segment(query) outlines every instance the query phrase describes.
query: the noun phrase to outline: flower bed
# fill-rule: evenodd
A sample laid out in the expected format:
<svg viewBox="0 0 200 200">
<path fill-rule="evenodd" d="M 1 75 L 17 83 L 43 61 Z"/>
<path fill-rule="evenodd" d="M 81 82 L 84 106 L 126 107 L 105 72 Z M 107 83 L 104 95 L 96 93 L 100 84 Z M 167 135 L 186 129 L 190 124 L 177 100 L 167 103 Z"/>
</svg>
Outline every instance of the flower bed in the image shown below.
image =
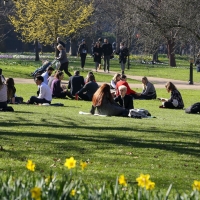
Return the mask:
<svg viewBox="0 0 200 200">
<path fill-rule="evenodd" d="M 200 193 L 199 195 L 200 188 L 200 181 L 195 180 L 192 186 L 194 190 L 189 194 L 182 194 L 176 193 L 169 195 L 172 187 L 171 184 L 166 194 L 156 189 L 156 184 L 150 180 L 150 175 L 146 174 L 147 175 L 142 174 L 135 180 L 134 184 L 129 184 L 126 179 L 124 175 L 120 175 L 116 180 L 116 184 L 108 183 L 104 183 L 97 185 L 90 184 L 86 184 L 80 177 L 77 177 L 77 172 L 80 170 L 84 170 L 88 167 L 88 163 L 83 161 L 78 162 L 72 157 L 66 160 L 64 166 L 69 170 L 68 173 L 64 172 L 62 176 L 62 180 L 57 179 L 56 175 L 51 172 L 48 176 L 44 177 L 40 175 L 35 172 L 36 165 L 30 160 L 28 160 L 26 167 L 29 171 L 24 174 L 20 177 L 16 177 L 9 173 L 5 179 L 1 178 L 0 181 L 0 199 L 16 199 L 20 200 L 24 199 L 28 200 L 30 199 L 39 200 L 78 199 L 89 199 L 93 200 L 104 199 L 114 199 L 119 200 L 123 199 L 144 200 L 165 200 L 169 199 L 178 200 L 200 200 Z M 79 163 L 80 167 L 76 164 Z"/>
</svg>

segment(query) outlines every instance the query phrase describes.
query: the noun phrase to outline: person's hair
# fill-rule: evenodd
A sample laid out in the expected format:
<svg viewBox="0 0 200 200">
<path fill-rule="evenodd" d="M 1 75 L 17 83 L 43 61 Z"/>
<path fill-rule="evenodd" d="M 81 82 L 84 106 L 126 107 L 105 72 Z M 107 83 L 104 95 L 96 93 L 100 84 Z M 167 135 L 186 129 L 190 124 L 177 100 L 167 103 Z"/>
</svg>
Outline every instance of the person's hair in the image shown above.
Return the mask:
<svg viewBox="0 0 200 200">
<path fill-rule="evenodd" d="M 57 47 L 58 49 L 62 49 L 63 51 L 64 47 L 60 44 L 58 44 Z"/>
<path fill-rule="evenodd" d="M 90 74 L 88 77 L 88 82 L 91 81 L 95 81 L 95 78 L 93 74 Z"/>
<path fill-rule="evenodd" d="M 177 89 L 173 83 L 171 82 L 167 82 L 165 86 L 168 91 L 173 91 Z"/>
<path fill-rule="evenodd" d="M 119 42 L 121 43 L 119 44 L 124 46 L 124 42 Z"/>
<path fill-rule="evenodd" d="M 54 68 L 50 66 L 50 67 L 47 68 L 47 71 L 54 71 Z"/>
<path fill-rule="evenodd" d="M 145 82 L 145 84 L 143 84 L 143 89 L 145 89 L 148 82 L 148 78 L 145 76 L 141 78 L 143 79 L 142 80 L 146 81 Z"/>
<path fill-rule="evenodd" d="M 117 77 L 120 77 L 122 75 L 118 73 L 116 73 L 112 79 L 116 84 Z"/>
<path fill-rule="evenodd" d="M 81 73 L 79 72 L 81 71 L 78 70 L 74 71 L 75 76 L 76 75 L 79 75 Z"/>
<path fill-rule="evenodd" d="M 92 100 L 93 107 L 94 106 L 101 106 L 102 104 L 102 100 L 103 102 L 104 97 L 106 97 L 108 101 L 113 102 L 114 102 L 112 95 L 110 91 L 110 86 L 107 84 L 103 84 L 94 94 Z"/>
<path fill-rule="evenodd" d="M 8 78 L 6 81 L 7 89 L 7 93 L 8 99 L 12 98 L 16 92 L 16 88 L 13 86 L 15 85 L 14 80 L 13 78 Z"/>
<path fill-rule="evenodd" d="M 127 76 L 123 74 L 121 77 L 121 80 L 127 78 Z"/>
<path fill-rule="evenodd" d="M 58 79 L 60 79 L 58 78 L 64 74 L 62 71 L 61 71 L 57 71 L 56 75 L 54 76 Z"/>
<path fill-rule="evenodd" d="M 34 79 L 37 80 L 42 81 L 43 83 L 44 79 L 42 76 L 38 76 Z"/>
<path fill-rule="evenodd" d="M 97 47 L 98 44 L 100 48 L 100 43 L 98 42 L 96 42 L 94 46 L 95 47 Z"/>
<path fill-rule="evenodd" d="M 98 38 L 98 42 L 102 42 L 102 38 Z"/>
<path fill-rule="evenodd" d="M 126 90 L 127 92 L 127 87 L 124 85 L 120 85 L 122 86 L 119 86 L 118 90 L 120 91 L 121 90 Z"/>
</svg>

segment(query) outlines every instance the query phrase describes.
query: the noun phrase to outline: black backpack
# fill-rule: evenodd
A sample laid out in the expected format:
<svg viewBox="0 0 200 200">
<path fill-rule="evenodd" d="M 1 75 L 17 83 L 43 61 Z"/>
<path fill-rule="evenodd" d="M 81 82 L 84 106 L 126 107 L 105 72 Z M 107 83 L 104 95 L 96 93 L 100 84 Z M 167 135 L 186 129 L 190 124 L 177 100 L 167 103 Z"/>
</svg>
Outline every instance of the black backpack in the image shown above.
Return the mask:
<svg viewBox="0 0 200 200">
<path fill-rule="evenodd" d="M 185 113 L 191 114 L 195 114 L 200 113 L 200 102 L 198 102 L 192 105 L 188 108 L 186 108 Z"/>
</svg>

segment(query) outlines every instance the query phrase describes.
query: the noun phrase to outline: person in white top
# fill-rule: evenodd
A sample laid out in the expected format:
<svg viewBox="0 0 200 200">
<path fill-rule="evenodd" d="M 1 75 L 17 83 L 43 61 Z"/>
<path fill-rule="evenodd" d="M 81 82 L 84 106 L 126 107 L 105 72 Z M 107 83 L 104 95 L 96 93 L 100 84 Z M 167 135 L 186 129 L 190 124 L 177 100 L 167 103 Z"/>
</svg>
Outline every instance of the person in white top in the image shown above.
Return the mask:
<svg viewBox="0 0 200 200">
<path fill-rule="evenodd" d="M 51 90 L 48 85 L 47 85 L 42 81 L 44 80 L 42 76 L 37 76 L 35 80 L 37 86 L 38 84 L 39 88 L 39 93 L 38 97 L 34 96 L 31 96 L 30 100 L 27 101 L 27 104 L 34 104 L 34 103 L 38 104 L 49 103 L 50 105 L 52 98 L 52 94 Z"/>
<path fill-rule="evenodd" d="M 2 75 L 0 75 L 0 108 L 6 108 L 7 106 L 7 88 L 6 84 L 3 83 L 2 79 Z"/>
<path fill-rule="evenodd" d="M 41 75 L 44 79 L 43 83 L 44 82 L 47 86 L 48 84 L 48 79 L 52 74 L 54 70 L 54 68 L 52 67 L 48 67 L 46 72 L 45 72 Z"/>
<path fill-rule="evenodd" d="M 116 83 L 120 80 L 121 76 L 121 74 L 117 74 L 119 73 L 115 74 L 111 81 L 110 85 L 111 89 L 116 89 Z"/>
</svg>

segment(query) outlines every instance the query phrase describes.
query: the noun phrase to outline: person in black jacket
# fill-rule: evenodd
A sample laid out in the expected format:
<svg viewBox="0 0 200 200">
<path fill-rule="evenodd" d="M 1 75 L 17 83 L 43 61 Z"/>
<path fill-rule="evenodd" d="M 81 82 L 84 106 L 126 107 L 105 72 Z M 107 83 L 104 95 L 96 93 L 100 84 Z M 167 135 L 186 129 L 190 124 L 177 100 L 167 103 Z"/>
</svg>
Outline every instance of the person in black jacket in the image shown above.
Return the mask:
<svg viewBox="0 0 200 200">
<path fill-rule="evenodd" d="M 78 70 L 74 72 L 74 76 L 71 76 L 69 80 L 68 87 L 69 90 L 70 88 L 70 92 L 74 97 L 76 93 L 80 90 L 81 90 L 81 89 L 85 84 L 83 76 L 80 76 L 80 72 Z"/>
<path fill-rule="evenodd" d="M 85 39 L 83 39 L 81 44 L 80 45 L 78 49 L 78 54 L 80 55 L 81 59 L 81 68 L 84 69 L 86 57 L 88 52 L 88 48 L 86 44 Z"/>
<path fill-rule="evenodd" d="M 125 66 L 128 54 L 129 54 L 127 47 L 125 47 L 123 42 L 120 43 L 120 48 L 119 49 L 116 53 L 118 56 L 119 54 L 119 62 L 121 66 L 122 75 L 123 75 L 125 70 Z"/>
<path fill-rule="evenodd" d="M 114 98 L 114 101 L 118 103 L 119 103 L 119 105 L 125 109 L 130 110 L 128 109 L 132 109 L 134 108 L 133 104 L 133 100 L 132 96 L 128 95 L 126 95 L 127 89 L 127 87 L 123 85 L 119 86 L 119 91 L 120 95 Z"/>
<path fill-rule="evenodd" d="M 99 87 L 97 83 L 96 83 L 93 75 L 90 75 L 88 79 L 89 79 L 89 82 L 86 84 L 85 84 L 83 88 L 76 93 L 76 95 L 77 95 L 83 100 L 88 101 L 92 101 L 92 98 L 94 94 L 97 90 Z"/>
<path fill-rule="evenodd" d="M 94 46 L 93 51 L 94 58 L 96 73 L 99 66 L 99 69 L 101 64 L 102 49 L 99 42 L 96 42 Z"/>
<path fill-rule="evenodd" d="M 110 57 L 113 53 L 112 45 L 109 43 L 107 39 L 104 39 L 104 42 L 102 46 L 102 52 L 104 60 L 104 71 L 105 73 L 107 69 L 109 74 L 110 66 Z"/>
</svg>

